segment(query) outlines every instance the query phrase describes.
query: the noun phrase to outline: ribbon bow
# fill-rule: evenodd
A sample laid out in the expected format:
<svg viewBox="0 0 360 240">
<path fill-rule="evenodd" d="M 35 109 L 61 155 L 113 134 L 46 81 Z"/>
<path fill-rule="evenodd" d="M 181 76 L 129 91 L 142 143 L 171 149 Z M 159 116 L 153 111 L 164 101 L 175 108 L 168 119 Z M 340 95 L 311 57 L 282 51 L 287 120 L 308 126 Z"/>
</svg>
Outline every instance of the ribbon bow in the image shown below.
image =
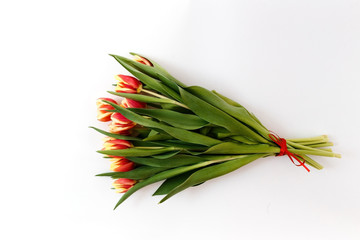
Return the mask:
<svg viewBox="0 0 360 240">
<path fill-rule="evenodd" d="M 280 156 L 287 155 L 293 163 L 294 165 L 299 166 L 303 166 L 309 173 L 310 171 L 305 164 L 305 159 L 301 156 L 300 155 L 289 152 L 288 148 L 287 147 L 286 139 L 282 138 L 280 138 L 277 134 L 273 133 L 271 133 L 267 136 L 269 136 L 271 140 L 277 144 L 280 148 L 280 152 L 275 156 Z M 296 161 L 293 160 L 297 160 L 298 164 L 294 162 Z M 300 158 L 304 161 L 302 161 L 298 158 Z"/>
</svg>

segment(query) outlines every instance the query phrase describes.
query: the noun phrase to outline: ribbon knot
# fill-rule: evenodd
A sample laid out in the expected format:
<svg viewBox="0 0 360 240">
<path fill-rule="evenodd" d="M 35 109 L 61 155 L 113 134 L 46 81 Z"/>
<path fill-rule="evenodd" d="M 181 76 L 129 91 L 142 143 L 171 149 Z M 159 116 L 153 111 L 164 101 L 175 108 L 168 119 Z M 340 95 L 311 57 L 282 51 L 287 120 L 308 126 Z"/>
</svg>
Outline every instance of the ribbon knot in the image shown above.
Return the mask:
<svg viewBox="0 0 360 240">
<path fill-rule="evenodd" d="M 275 156 L 280 156 L 287 155 L 293 163 L 294 165 L 299 166 L 303 166 L 309 173 L 310 171 L 305 164 L 305 159 L 301 156 L 297 154 L 292 153 L 288 150 L 287 145 L 286 139 L 282 138 L 280 138 L 277 134 L 273 133 L 271 133 L 267 136 L 269 136 L 271 140 L 277 144 L 280 148 L 280 152 Z M 298 163 L 299 164 L 295 163 L 295 159 Z M 302 159 L 303 161 L 299 160 Z"/>
</svg>

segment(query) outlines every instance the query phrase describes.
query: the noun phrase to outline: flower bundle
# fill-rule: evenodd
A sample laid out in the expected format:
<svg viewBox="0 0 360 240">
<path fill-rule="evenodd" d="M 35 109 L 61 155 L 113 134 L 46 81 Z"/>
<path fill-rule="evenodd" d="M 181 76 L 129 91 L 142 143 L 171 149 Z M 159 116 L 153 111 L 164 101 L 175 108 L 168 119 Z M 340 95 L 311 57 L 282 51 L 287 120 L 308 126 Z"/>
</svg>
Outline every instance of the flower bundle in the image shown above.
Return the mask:
<svg viewBox="0 0 360 240">
<path fill-rule="evenodd" d="M 278 156 L 287 155 L 294 164 L 302 167 L 309 171 L 308 165 L 321 170 L 321 165 L 312 159 L 309 155 L 332 157 L 341 157 L 329 148 L 332 144 L 326 135 L 307 138 L 285 139 L 268 130 L 253 114 L 240 104 L 216 92 L 197 86 L 187 86 L 173 77 L 156 62 L 137 54 L 132 53 L 134 60 L 111 54 L 124 68 L 134 76 L 116 75 L 117 84 L 114 91 L 109 91 L 109 93 L 122 98 L 121 104 L 110 98 L 101 98 L 97 99 L 98 114 L 97 119 L 104 122 L 111 122 L 107 131 L 92 127 L 99 132 L 107 136 L 104 141 L 104 148 L 98 152 L 111 160 L 111 172 L 99 174 L 96 176 L 107 176 L 115 179 L 113 185 L 117 192 L 124 193 L 115 208 L 136 191 L 155 182 L 164 181 L 153 195 L 165 195 L 160 203 L 186 189 L 231 172 L 257 159 L 270 156 Z"/>
</svg>

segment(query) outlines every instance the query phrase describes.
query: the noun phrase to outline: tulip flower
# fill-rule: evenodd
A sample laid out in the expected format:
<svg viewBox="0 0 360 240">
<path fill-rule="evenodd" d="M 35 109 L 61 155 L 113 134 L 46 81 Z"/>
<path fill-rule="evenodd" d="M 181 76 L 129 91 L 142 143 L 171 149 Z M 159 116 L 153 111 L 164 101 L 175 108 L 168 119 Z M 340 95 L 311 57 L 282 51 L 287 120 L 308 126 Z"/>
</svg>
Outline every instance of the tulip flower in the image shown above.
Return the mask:
<svg viewBox="0 0 360 240">
<path fill-rule="evenodd" d="M 134 169 L 135 165 L 135 163 L 123 157 L 116 157 L 111 159 L 112 163 L 111 164 L 110 169 L 115 172 L 126 172 L 131 170 Z"/>
<path fill-rule="evenodd" d="M 115 78 L 118 82 L 116 87 L 115 90 L 116 92 L 129 93 L 140 93 L 142 89 L 142 84 L 140 81 L 133 77 L 124 75 L 116 75 Z"/>
<path fill-rule="evenodd" d="M 115 112 L 116 113 L 112 113 L 111 118 L 112 121 L 110 125 L 109 126 L 109 130 L 112 134 L 113 133 L 124 135 L 128 135 L 128 131 L 136 125 L 136 123 L 124 117 L 121 113 Z"/>
<path fill-rule="evenodd" d="M 104 138 L 103 150 L 118 150 L 125 149 L 129 148 L 133 146 L 129 141 L 118 139 L 113 138 L 109 137 L 105 137 L 107 138 Z M 119 158 L 119 156 L 107 155 L 109 157 L 115 158 Z"/>
<path fill-rule="evenodd" d="M 121 103 L 121 106 L 125 108 L 144 108 L 146 107 L 146 103 L 141 102 L 130 99 L 124 98 Z"/>
<path fill-rule="evenodd" d="M 107 137 L 104 139 L 104 143 L 103 146 L 104 146 L 103 150 L 115 150 L 126 149 L 132 147 L 132 145 L 129 141 L 125 140 L 112 138 L 111 137 Z"/>
<path fill-rule="evenodd" d="M 115 104 L 117 104 L 118 103 L 114 100 L 109 98 L 100 98 L 96 100 L 97 110 L 97 119 L 100 121 L 107 122 L 111 120 L 111 118 L 112 112 L 107 111 L 110 110 L 114 110 L 115 108 L 109 104 L 103 101 L 103 100 L 111 102 Z"/>
<path fill-rule="evenodd" d="M 116 124 L 112 122 L 113 123 L 109 124 L 109 132 L 112 133 L 122 135 L 131 135 L 131 129 L 130 129 L 126 127 L 126 128 L 120 125 Z"/>
<path fill-rule="evenodd" d="M 144 65 L 153 66 L 153 65 L 150 61 L 143 57 L 136 55 L 134 55 L 134 61 L 144 64 Z"/>
<path fill-rule="evenodd" d="M 116 193 L 124 193 L 128 191 L 136 182 L 135 180 L 124 178 L 120 178 L 116 180 L 113 183 L 114 188 L 117 189 Z"/>
</svg>

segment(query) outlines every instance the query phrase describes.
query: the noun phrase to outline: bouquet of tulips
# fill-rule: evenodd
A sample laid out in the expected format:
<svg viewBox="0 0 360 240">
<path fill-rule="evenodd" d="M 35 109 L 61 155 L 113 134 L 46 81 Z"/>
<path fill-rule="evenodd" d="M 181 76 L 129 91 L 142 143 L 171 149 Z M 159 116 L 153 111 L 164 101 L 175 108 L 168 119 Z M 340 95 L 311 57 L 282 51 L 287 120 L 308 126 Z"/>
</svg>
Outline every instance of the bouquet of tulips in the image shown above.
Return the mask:
<svg viewBox="0 0 360 240">
<path fill-rule="evenodd" d="M 120 193 L 124 193 L 115 208 L 136 191 L 152 183 L 163 181 L 153 195 L 165 195 L 160 203 L 182 191 L 233 171 L 257 159 L 270 156 L 288 156 L 293 163 L 304 168 L 309 171 L 307 164 L 317 169 L 322 169 L 321 165 L 308 156 L 311 155 L 334 157 L 341 157 L 329 148 L 332 144 L 326 135 L 307 138 L 284 139 L 269 130 L 250 112 L 240 104 L 216 92 L 197 86 L 187 86 L 172 76 L 158 64 L 151 59 L 132 53 L 134 60 L 115 55 L 111 55 L 127 70 L 134 76 L 116 75 L 117 83 L 115 89 L 108 92 L 117 97 L 121 97 L 122 101 L 109 98 L 101 98 L 97 100 L 98 113 L 97 120 L 110 123 L 108 132 L 92 126 L 92 128 L 105 135 L 104 148 L 98 152 L 111 160 L 111 172 L 99 174 L 96 176 L 107 176 L 115 179 L 113 186 Z"/>
</svg>

